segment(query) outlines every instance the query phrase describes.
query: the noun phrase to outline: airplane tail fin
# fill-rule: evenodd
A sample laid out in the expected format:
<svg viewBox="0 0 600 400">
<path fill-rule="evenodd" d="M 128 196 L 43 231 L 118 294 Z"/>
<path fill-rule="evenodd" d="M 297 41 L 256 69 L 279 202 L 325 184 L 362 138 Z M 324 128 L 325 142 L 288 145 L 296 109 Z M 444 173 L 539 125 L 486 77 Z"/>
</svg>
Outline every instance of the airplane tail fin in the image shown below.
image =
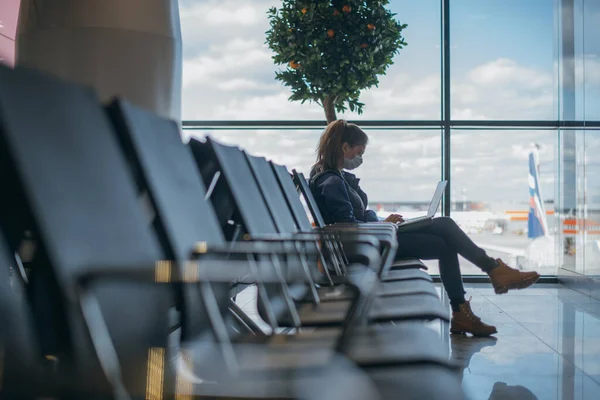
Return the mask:
<svg viewBox="0 0 600 400">
<path fill-rule="evenodd" d="M 539 237 L 548 235 L 548 227 L 545 209 L 541 194 L 541 191 L 539 183 L 539 148 L 536 144 L 529 154 L 529 204 L 528 227 L 528 238 L 533 239 Z"/>
</svg>

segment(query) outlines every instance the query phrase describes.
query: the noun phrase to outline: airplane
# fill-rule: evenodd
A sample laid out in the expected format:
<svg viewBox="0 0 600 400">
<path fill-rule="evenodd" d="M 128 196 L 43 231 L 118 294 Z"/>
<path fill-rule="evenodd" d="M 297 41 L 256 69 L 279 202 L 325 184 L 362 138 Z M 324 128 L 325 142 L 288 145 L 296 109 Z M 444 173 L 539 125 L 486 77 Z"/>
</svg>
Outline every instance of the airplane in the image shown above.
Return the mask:
<svg viewBox="0 0 600 400">
<path fill-rule="evenodd" d="M 529 168 L 528 182 L 529 184 L 529 208 L 527 233 L 530 240 L 525 253 L 525 257 L 529 268 L 555 267 L 558 254 L 556 250 L 556 237 L 549 232 L 546 212 L 542 198 L 539 175 L 540 170 L 539 165 L 539 145 L 534 144 L 528 158 Z"/>
</svg>

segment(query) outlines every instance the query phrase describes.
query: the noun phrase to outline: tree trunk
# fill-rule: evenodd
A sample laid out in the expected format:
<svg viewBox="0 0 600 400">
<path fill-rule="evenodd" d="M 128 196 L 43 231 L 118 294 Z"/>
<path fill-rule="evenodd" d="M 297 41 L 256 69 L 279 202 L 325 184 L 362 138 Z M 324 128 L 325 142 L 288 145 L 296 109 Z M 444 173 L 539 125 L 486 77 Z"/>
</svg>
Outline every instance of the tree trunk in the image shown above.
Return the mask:
<svg viewBox="0 0 600 400">
<path fill-rule="evenodd" d="M 336 120 L 337 120 L 337 118 L 335 108 L 335 97 L 330 96 L 326 96 L 324 100 L 323 101 L 323 108 L 324 108 L 327 121 L 328 124 Z"/>
</svg>

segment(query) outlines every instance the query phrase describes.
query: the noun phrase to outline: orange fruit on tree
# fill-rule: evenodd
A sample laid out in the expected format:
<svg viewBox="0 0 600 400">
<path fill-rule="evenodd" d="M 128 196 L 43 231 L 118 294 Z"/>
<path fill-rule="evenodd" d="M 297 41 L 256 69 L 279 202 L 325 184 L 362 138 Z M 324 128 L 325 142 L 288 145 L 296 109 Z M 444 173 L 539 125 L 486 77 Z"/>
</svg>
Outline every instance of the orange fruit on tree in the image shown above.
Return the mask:
<svg viewBox="0 0 600 400">
<path fill-rule="evenodd" d="M 352 9 L 351 8 L 349 5 L 344 5 L 342 9 L 344 11 L 342 12 L 349 13 L 350 13 Z"/>
<path fill-rule="evenodd" d="M 304 8 L 301 10 L 302 14 L 306 14 L 308 10 L 306 9 L 308 8 Z"/>
<path fill-rule="evenodd" d="M 372 31 L 373 30 L 376 28 L 375 25 L 370 23 L 370 24 L 367 25 L 368 29 Z"/>
<path fill-rule="evenodd" d="M 289 66 L 293 69 L 297 69 L 299 67 L 299 63 L 298 63 L 293 60 L 289 62 Z"/>
<path fill-rule="evenodd" d="M 335 31 L 332 29 L 328 29 L 327 31 L 327 35 L 329 38 L 333 38 L 335 35 Z"/>
<path fill-rule="evenodd" d="M 360 45 L 361 50 L 362 49 L 366 49 L 368 46 L 368 44 L 364 43 Z"/>
<path fill-rule="evenodd" d="M 333 16 L 338 16 L 340 13 L 336 8 L 333 12 Z"/>
</svg>

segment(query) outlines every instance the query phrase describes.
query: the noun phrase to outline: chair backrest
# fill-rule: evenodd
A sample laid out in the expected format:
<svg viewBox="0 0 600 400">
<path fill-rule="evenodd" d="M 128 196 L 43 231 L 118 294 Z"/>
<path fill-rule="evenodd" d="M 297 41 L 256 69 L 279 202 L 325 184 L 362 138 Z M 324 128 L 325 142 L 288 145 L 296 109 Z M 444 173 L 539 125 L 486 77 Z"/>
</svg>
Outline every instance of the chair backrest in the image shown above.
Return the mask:
<svg viewBox="0 0 600 400">
<path fill-rule="evenodd" d="M 203 153 L 195 151 L 196 161 L 201 164 L 205 163 L 216 165 L 221 175 L 222 182 L 226 183 L 228 192 L 231 196 L 244 226 L 249 234 L 276 234 L 278 231 L 258 187 L 247 160 L 242 151 L 237 147 L 222 144 L 208 137 L 205 143 L 195 141 L 194 149 L 203 148 Z M 220 198 L 211 198 L 213 204 L 220 201 Z M 205 180 L 213 178 L 205 175 Z M 200 168 L 203 173 L 207 170 Z"/>
<path fill-rule="evenodd" d="M 237 147 L 229 146 L 219 143 L 209 137 L 204 144 L 198 141 L 190 141 L 199 169 L 207 176 L 204 176 L 205 182 L 212 179 L 215 173 L 219 173 L 222 186 L 219 190 L 221 195 L 210 197 L 213 204 L 221 202 L 221 198 L 230 199 L 235 205 L 235 213 L 243 225 L 246 232 L 252 235 L 275 235 L 279 233 L 271 214 L 253 174 L 247 158 L 243 152 Z M 265 285 L 273 311 L 278 319 L 288 313 L 288 309 L 282 297 L 288 289 L 282 289 L 280 285 L 272 284 Z M 303 297 L 307 291 L 306 285 L 300 284 L 289 285 L 291 296 Z M 258 308 L 262 316 L 266 316 L 261 299 L 259 297 Z M 271 193 L 264 193 L 266 197 Z"/>
<path fill-rule="evenodd" d="M 298 228 L 279 184 L 272 168 L 265 158 L 253 156 L 245 153 L 259 188 L 268 207 L 272 217 L 280 233 L 292 233 L 298 231 Z"/>
<path fill-rule="evenodd" d="M 318 227 L 323 227 L 326 225 L 320 211 L 317 203 L 313 196 L 308 183 L 306 179 L 302 173 L 299 173 L 295 170 L 293 170 L 293 179 L 299 190 L 306 202 L 315 222 Z"/>
<path fill-rule="evenodd" d="M 313 229 L 312 225 L 300 200 L 298 191 L 294 184 L 291 174 L 288 171 L 285 166 L 276 164 L 271 161 L 272 168 L 274 170 L 282 191 L 287 201 L 288 206 L 294 217 L 297 225 L 302 232 L 307 232 Z"/>
<path fill-rule="evenodd" d="M 222 178 L 218 162 L 209 146 L 195 138 L 191 138 L 187 146 L 193 157 L 200 175 L 204 182 L 207 192 L 206 198 L 212 205 L 219 223 L 227 241 L 236 241 L 240 239 L 241 229 L 240 219 L 236 203 L 228 187 L 228 183 Z"/>
<path fill-rule="evenodd" d="M 27 300 L 22 280 L 14 276 L 15 264 L 0 226 L 0 353 L 2 369 L 0 375 L 2 382 L 0 389 L 0 397 L 7 398 L 28 393 L 40 378 L 39 361 L 41 357 L 35 337 L 32 316 Z"/>
<path fill-rule="evenodd" d="M 197 242 L 205 242 L 210 245 L 224 245 L 225 240 L 211 204 L 205 199 L 206 191 L 191 152 L 181 140 L 177 125 L 173 122 L 135 106 L 124 100 L 118 98 L 106 108 L 115 126 L 115 130 L 129 163 L 138 179 L 138 189 L 146 193 L 154 209 L 155 217 L 155 230 L 169 258 L 179 262 L 188 260 Z M 201 323 L 208 318 L 202 305 L 197 288 L 191 285 L 185 285 L 181 290 L 185 291 L 185 300 L 180 302 L 180 307 L 185 307 L 183 314 L 184 335 L 185 339 L 200 335 L 211 326 Z M 230 284 L 212 285 L 222 314 L 227 314 L 230 296 Z"/>
<path fill-rule="evenodd" d="M 111 390 L 100 372 L 99 364 L 76 301 L 73 278 L 89 267 L 109 267 L 125 269 L 132 266 L 148 265 L 153 271 L 156 260 L 161 258 L 158 245 L 149 228 L 149 221 L 139 207 L 131 176 L 125 173 L 127 166 L 112 132 L 110 123 L 92 90 L 72 84 L 23 68 L 12 70 L 0 66 L 0 159 L 4 160 L 2 177 L 16 175 L 20 190 L 7 190 L 2 196 L 10 196 L 14 193 L 23 193 L 39 239 L 39 245 L 45 252 L 44 264 L 35 268 L 53 268 L 64 296 L 60 299 L 68 313 L 76 371 L 87 373 L 77 381 L 84 388 L 91 391 Z M 97 300 L 122 368 L 123 381 L 127 389 L 136 395 L 145 394 L 149 348 L 165 349 L 167 345 L 167 311 L 171 300 L 168 292 L 147 286 L 118 283 L 104 283 L 89 290 Z"/>
<path fill-rule="evenodd" d="M 161 228 L 169 238 L 173 253 L 179 259 L 186 259 L 190 255 L 195 243 L 201 241 L 214 245 L 223 245 L 225 240 L 211 204 L 205 200 L 206 190 L 192 155 L 182 141 L 176 123 L 135 106 L 123 99 L 116 99 L 106 108 L 115 126 L 115 131 L 122 144 L 128 159 L 147 190 L 155 209 Z"/>
</svg>

